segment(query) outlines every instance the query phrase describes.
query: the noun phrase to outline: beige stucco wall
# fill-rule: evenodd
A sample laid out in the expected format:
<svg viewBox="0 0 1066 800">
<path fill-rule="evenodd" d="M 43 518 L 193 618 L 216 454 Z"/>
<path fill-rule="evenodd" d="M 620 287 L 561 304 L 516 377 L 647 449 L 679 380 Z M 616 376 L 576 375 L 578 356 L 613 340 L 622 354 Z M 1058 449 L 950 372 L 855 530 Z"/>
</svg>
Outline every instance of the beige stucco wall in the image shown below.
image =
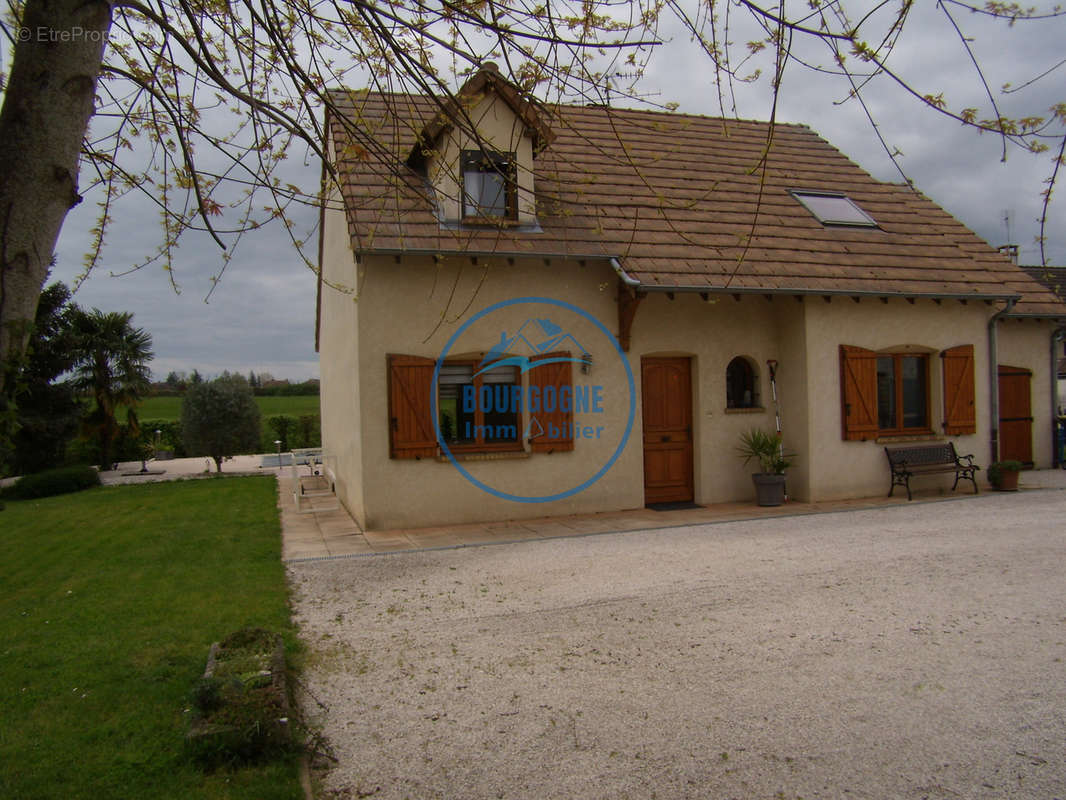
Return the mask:
<svg viewBox="0 0 1066 800">
<path fill-rule="evenodd" d="M 1033 372 L 1030 386 L 1033 423 L 1033 455 L 1035 468 L 1047 468 L 1053 464 L 1053 412 L 1051 394 L 1051 338 L 1056 326 L 1050 321 L 1025 319 L 1007 319 L 998 321 L 998 364 L 1026 368 Z"/>
<path fill-rule="evenodd" d="M 640 305 L 633 326 L 628 361 L 637 392 L 636 414 L 628 445 L 604 478 L 571 498 L 542 504 L 519 503 L 495 497 L 471 485 L 450 462 L 435 460 L 397 460 L 388 458 L 387 355 L 393 353 L 436 357 L 460 325 L 483 308 L 515 297 L 548 296 L 575 304 L 597 317 L 612 334 L 617 332 L 616 279 L 606 264 L 531 260 L 479 259 L 476 266 L 464 257 L 437 264 L 430 258 L 406 259 L 398 266 L 392 258 L 369 258 L 359 304 L 359 371 L 364 414 L 363 489 L 368 527 L 395 528 L 490 519 L 507 519 L 631 508 L 643 506 L 643 457 L 641 434 L 640 368 L 642 356 L 683 355 L 692 359 L 695 500 L 701 504 L 753 498 L 750 476 L 756 466 L 745 466 L 734 450 L 741 432 L 755 426 L 772 431 L 775 422 L 767 359 L 778 359 L 783 424 L 787 445 L 801 454 L 790 476 L 790 494 L 803 500 L 807 493 L 806 391 L 804 379 L 804 306 L 787 297 L 771 303 L 761 297 L 700 299 L 696 294 L 650 295 Z M 528 458 L 461 462 L 471 474 L 503 492 L 526 495 L 548 495 L 581 483 L 612 455 L 618 438 L 597 441 L 577 440 L 574 452 L 532 455 Z M 625 371 L 592 325 L 569 329 L 594 352 L 592 375 L 573 374 L 575 381 L 620 388 L 626 384 Z M 736 412 L 725 409 L 726 365 L 736 356 L 746 357 L 755 368 L 761 408 Z M 495 314 L 473 327 L 451 355 L 486 352 L 504 327 L 510 334 L 530 316 L 524 306 L 511 314 Z M 628 392 L 617 391 L 602 422 L 613 432 L 625 428 Z M 433 332 L 442 313 L 447 320 Z"/>
<path fill-rule="evenodd" d="M 365 520 L 363 485 L 362 424 L 361 388 L 358 377 L 358 334 L 360 319 L 360 305 L 358 301 L 358 272 L 344 215 L 334 195 L 324 211 L 322 230 L 322 278 L 319 329 L 321 430 L 327 469 L 333 470 L 339 499 L 361 525 Z"/>
<path fill-rule="evenodd" d="M 584 491 L 566 499 L 537 504 L 501 499 L 470 484 L 449 460 L 421 459 L 389 459 L 387 355 L 400 354 L 437 358 L 460 327 L 476 313 L 496 303 L 519 297 L 548 297 L 576 304 L 599 320 L 614 334 L 615 298 L 612 274 L 605 263 L 590 264 L 538 259 L 510 263 L 504 258 L 478 259 L 476 266 L 466 257 L 439 262 L 428 257 L 406 259 L 398 265 L 390 258 L 368 258 L 360 300 L 358 369 L 363 405 L 363 487 L 367 526 L 373 529 L 422 526 L 478 520 L 509 519 L 643 506 L 640 447 L 629 445 L 606 476 Z M 609 351 L 609 341 L 590 323 L 553 307 L 521 305 L 489 316 L 471 326 L 449 351 L 449 356 L 483 355 L 498 341 L 502 331 L 512 335 L 530 317 L 545 317 L 563 325 L 595 358 L 590 376 L 574 367 L 574 385 L 601 385 L 620 389 L 606 393 L 604 414 L 589 416 L 587 422 L 606 428 L 602 439 L 577 439 L 574 451 L 487 460 L 465 460 L 461 463 L 473 477 L 503 492 L 529 497 L 549 496 L 584 482 L 606 463 L 620 442 L 628 414 L 629 395 L 623 363 Z M 639 442 L 639 427 L 634 427 L 631 441 Z"/>
<path fill-rule="evenodd" d="M 780 298 L 772 303 L 761 297 L 741 296 L 739 301 L 730 296 L 712 297 L 708 303 L 695 294 L 677 294 L 673 300 L 663 293 L 650 294 L 641 302 L 633 324 L 630 358 L 635 373 L 639 375 L 641 356 L 684 355 L 692 358 L 695 501 L 702 504 L 754 498 L 750 474 L 758 470 L 754 461 L 746 466 L 735 451 L 741 433 L 756 426 L 771 432 L 775 426 L 774 411 L 767 359 L 779 360 L 779 393 L 787 448 L 799 451 L 804 443 L 798 432 L 806 406 L 800 398 L 791 407 L 786 400 L 785 375 L 796 375 L 796 369 L 782 358 L 780 342 L 798 334 L 801 339 L 802 314 L 788 306 L 792 298 Z M 755 370 L 759 409 L 726 410 L 726 368 L 737 355 L 746 358 Z M 789 482 L 790 495 L 801 496 L 806 471 L 799 460 Z M 639 438 L 633 446 L 640 448 Z"/>
<path fill-rule="evenodd" d="M 883 447 L 899 440 L 851 442 L 841 436 L 839 344 L 850 344 L 878 351 L 911 350 L 930 354 L 930 409 L 934 431 L 942 431 L 943 401 L 941 350 L 960 344 L 974 344 L 977 434 L 952 437 L 960 453 L 972 453 L 983 467 L 989 462 L 990 407 L 987 324 L 995 309 L 982 304 L 833 299 L 712 296 L 708 302 L 693 294 L 650 294 L 641 302 L 632 327 L 628 361 L 637 393 L 635 419 L 628 443 L 606 475 L 578 494 L 548 503 L 524 503 L 493 496 L 470 483 L 445 459 L 399 460 L 389 458 L 387 356 L 391 353 L 436 358 L 465 321 L 495 303 L 534 295 L 576 304 L 617 334 L 617 279 L 606 262 L 454 257 L 450 259 L 367 257 L 357 305 L 347 298 L 324 301 L 323 358 L 323 425 L 327 448 L 336 454 L 344 503 L 371 530 L 636 508 L 644 505 L 640 373 L 641 357 L 676 355 L 691 357 L 692 373 L 695 501 L 705 503 L 752 499 L 751 471 L 734 452 L 740 432 L 752 427 L 774 429 L 774 409 L 766 360 L 777 359 L 779 400 L 786 447 L 799 453 L 789 474 L 789 495 L 802 501 L 880 495 L 890 483 Z M 574 383 L 608 386 L 606 413 L 592 421 L 612 432 L 599 440 L 578 439 L 574 451 L 461 462 L 472 476 L 500 491 L 525 496 L 554 494 L 587 480 L 615 451 L 629 412 L 626 372 L 596 326 L 576 318 L 559 319 L 556 307 L 546 306 L 542 314 L 564 325 L 594 355 L 591 375 L 574 370 Z M 536 312 L 523 306 L 495 313 L 471 326 L 448 355 L 481 357 L 505 331 L 510 335 Z M 1048 325 L 1027 322 L 1001 337 L 1001 362 L 1031 367 L 1038 376 L 1047 357 Z M 725 409 L 725 371 L 730 360 L 739 354 L 755 367 L 761 408 L 739 412 Z M 1047 377 L 1033 380 L 1034 416 L 1050 408 Z M 921 478 L 916 487 L 950 486 L 952 477 Z M 1034 434 L 1050 441 L 1049 421 Z M 1037 456 L 1046 464 L 1050 450 Z"/>
<path fill-rule="evenodd" d="M 774 315 L 778 328 L 778 364 L 777 376 L 779 401 L 782 411 L 783 442 L 788 450 L 797 454 L 787 474 L 787 489 L 790 496 L 805 501 L 811 498 L 810 471 L 812 449 L 811 442 L 811 417 L 810 388 L 808 380 L 808 358 L 806 319 L 809 304 L 820 302 L 814 298 L 805 298 L 801 303 L 792 298 L 778 298 L 774 303 Z"/>
<path fill-rule="evenodd" d="M 434 188 L 435 198 L 442 220 L 455 223 L 461 216 L 461 153 L 465 150 L 478 150 L 484 147 L 504 153 L 513 152 L 516 160 L 518 223 L 527 224 L 535 222 L 535 206 L 532 140 L 524 125 L 507 105 L 490 91 L 469 109 L 470 120 L 477 126 L 480 142 L 463 129 L 457 128 L 447 129 L 438 142 L 436 151 L 427 161 L 427 173 Z"/>
<path fill-rule="evenodd" d="M 916 300 L 913 305 L 899 298 L 885 303 L 875 299 L 864 299 L 858 304 L 847 298 L 835 298 L 830 304 L 814 298 L 806 304 L 806 347 L 808 371 L 810 451 L 810 499 L 814 501 L 877 495 L 888 491 L 890 475 L 883 447 L 899 440 L 846 441 L 842 438 L 839 345 L 848 344 L 876 351 L 910 351 L 930 353 L 930 411 L 933 430 L 943 435 L 943 372 L 939 352 L 956 345 L 974 344 L 977 434 L 951 437 L 959 454 L 973 454 L 980 465 L 988 465 L 989 401 L 987 322 L 996 310 L 980 303 L 961 304 L 953 301 Z M 951 486 L 953 476 L 926 477 L 914 481 L 914 487 Z"/>
<path fill-rule="evenodd" d="M 436 357 L 465 320 L 495 303 L 525 296 L 551 297 L 577 305 L 597 318 L 612 334 L 617 333 L 616 278 L 606 263 L 559 261 L 455 258 L 438 263 L 430 258 L 367 258 L 358 319 L 358 369 L 362 410 L 362 493 L 367 527 L 381 529 L 635 508 L 643 505 L 643 455 L 641 433 L 640 369 L 642 356 L 690 356 L 692 366 L 695 499 L 701 504 L 752 498 L 751 465 L 745 467 L 734 451 L 740 432 L 756 426 L 772 431 L 775 422 L 767 359 L 778 359 L 785 444 L 801 453 L 790 476 L 790 493 L 799 499 L 807 497 L 807 460 L 804 325 L 806 306 L 789 297 L 770 302 L 761 297 L 720 297 L 708 302 L 693 294 L 651 294 L 641 303 L 634 322 L 628 361 L 637 393 L 635 419 L 627 446 L 604 477 L 577 495 L 547 503 L 522 503 L 496 497 L 470 484 L 448 460 L 402 460 L 388 458 L 387 357 L 389 353 Z M 607 411 L 599 420 L 613 435 L 600 440 L 577 439 L 575 451 L 462 463 L 472 476 L 503 492 L 524 495 L 548 495 L 576 486 L 595 472 L 614 452 L 629 414 L 626 372 L 596 326 L 571 318 L 560 322 L 593 353 L 592 374 L 573 373 L 575 382 L 607 386 Z M 483 354 L 497 340 L 502 329 L 512 334 L 532 313 L 524 306 L 488 317 L 470 328 L 448 355 Z M 726 411 L 725 376 L 728 362 L 739 354 L 755 367 L 761 409 Z M 556 320 L 555 308 L 548 306 L 543 313 Z"/>
</svg>

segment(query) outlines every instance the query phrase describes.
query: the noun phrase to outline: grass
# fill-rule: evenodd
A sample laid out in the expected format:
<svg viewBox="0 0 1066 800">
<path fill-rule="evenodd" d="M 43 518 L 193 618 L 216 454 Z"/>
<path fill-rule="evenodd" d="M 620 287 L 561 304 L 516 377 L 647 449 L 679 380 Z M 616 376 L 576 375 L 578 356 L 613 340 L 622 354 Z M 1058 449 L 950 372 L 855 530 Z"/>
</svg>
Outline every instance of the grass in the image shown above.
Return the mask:
<svg viewBox="0 0 1066 800">
<path fill-rule="evenodd" d="M 8 502 L 0 521 L 0 798 L 209 798 L 283 800 L 301 797 L 296 760 L 206 774 L 196 768 L 182 750 L 190 691 L 202 673 L 210 644 L 247 625 L 280 631 L 290 643 L 295 641 L 290 623 L 274 482 L 263 477 L 211 479 L 95 489 L 41 500 Z"/>
<path fill-rule="evenodd" d="M 301 395 L 299 396 L 257 396 L 255 400 L 263 417 L 282 415 L 298 416 L 319 414 L 319 397 L 315 395 Z M 138 407 L 137 412 L 139 419 L 146 420 L 174 421 L 180 420 L 182 398 L 176 397 L 157 396 L 146 398 Z"/>
</svg>

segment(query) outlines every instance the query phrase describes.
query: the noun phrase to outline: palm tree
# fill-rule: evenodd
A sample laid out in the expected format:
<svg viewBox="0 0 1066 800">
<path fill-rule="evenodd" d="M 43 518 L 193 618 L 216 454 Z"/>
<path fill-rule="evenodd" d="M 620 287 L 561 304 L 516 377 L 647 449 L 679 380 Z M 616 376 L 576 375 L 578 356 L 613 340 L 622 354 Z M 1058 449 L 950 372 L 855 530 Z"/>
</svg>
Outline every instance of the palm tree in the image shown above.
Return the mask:
<svg viewBox="0 0 1066 800">
<path fill-rule="evenodd" d="M 96 406 L 83 422 L 83 432 L 97 440 L 100 448 L 101 469 L 109 469 L 115 441 L 122 429 L 116 415 L 124 408 L 131 435 L 139 435 L 136 406 L 149 388 L 150 371 L 147 365 L 153 356 L 150 333 L 131 325 L 132 314 L 128 312 L 103 312 L 95 308 L 89 312 L 78 310 L 74 326 L 77 338 L 74 382 L 77 389 L 91 394 Z"/>
</svg>

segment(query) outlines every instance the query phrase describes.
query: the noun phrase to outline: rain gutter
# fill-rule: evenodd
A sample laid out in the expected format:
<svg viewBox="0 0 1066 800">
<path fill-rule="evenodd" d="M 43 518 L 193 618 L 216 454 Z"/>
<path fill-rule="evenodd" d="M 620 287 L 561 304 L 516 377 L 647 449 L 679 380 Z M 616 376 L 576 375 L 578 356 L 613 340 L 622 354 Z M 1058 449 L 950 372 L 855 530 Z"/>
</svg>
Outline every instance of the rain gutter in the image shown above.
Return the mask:
<svg viewBox="0 0 1066 800">
<path fill-rule="evenodd" d="M 999 294 L 921 293 L 889 291 L 790 288 L 715 287 L 711 285 L 695 286 L 672 286 L 643 284 L 626 272 L 615 257 L 609 259 L 612 267 L 626 286 L 648 293 L 703 293 L 749 295 L 823 296 L 881 298 L 894 297 L 904 298 L 941 299 L 984 301 L 1006 301 L 1010 308 L 1022 298 L 1017 294 Z"/>
</svg>

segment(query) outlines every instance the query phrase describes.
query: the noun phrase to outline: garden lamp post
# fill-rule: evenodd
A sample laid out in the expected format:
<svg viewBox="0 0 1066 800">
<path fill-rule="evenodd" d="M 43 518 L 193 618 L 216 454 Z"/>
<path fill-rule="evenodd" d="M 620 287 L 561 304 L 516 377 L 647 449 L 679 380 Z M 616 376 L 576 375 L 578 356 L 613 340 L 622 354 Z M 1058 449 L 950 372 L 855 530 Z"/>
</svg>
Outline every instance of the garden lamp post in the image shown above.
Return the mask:
<svg viewBox="0 0 1066 800">
<path fill-rule="evenodd" d="M 281 460 L 280 448 L 281 446 L 281 441 L 282 440 L 278 439 L 274 441 L 276 447 L 277 455 L 277 466 L 280 471 L 281 465 L 282 467 Z"/>
</svg>

